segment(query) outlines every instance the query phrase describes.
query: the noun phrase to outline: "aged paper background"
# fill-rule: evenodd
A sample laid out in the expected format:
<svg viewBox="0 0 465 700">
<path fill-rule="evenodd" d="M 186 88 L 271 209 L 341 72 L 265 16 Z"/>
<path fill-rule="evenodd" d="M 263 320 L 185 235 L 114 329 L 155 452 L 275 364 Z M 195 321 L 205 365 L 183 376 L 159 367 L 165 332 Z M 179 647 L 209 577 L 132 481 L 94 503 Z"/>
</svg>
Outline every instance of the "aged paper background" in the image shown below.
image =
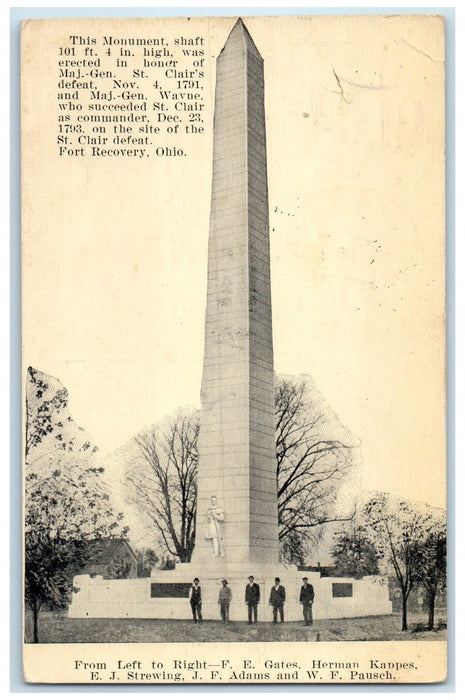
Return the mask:
<svg viewBox="0 0 465 700">
<path fill-rule="evenodd" d="M 441 17 L 396 15 L 388 17 L 255 17 L 244 20 L 264 60 L 270 216 L 275 367 L 279 373 L 309 374 L 339 418 L 361 441 L 363 457 L 362 486 L 445 507 L 445 485 L 444 35 Z M 182 405 L 199 405 L 205 301 L 215 62 L 235 18 L 25 21 L 22 34 L 22 228 L 23 263 L 23 362 L 60 379 L 70 393 L 70 410 L 77 423 L 86 429 L 104 454 L 114 450 L 144 426 Z M 156 145 L 175 145 L 189 152 L 186 158 L 77 158 L 57 156 L 57 53 L 71 34 L 130 36 L 202 36 L 206 39 L 204 133 L 196 136 L 157 137 Z M 60 649 L 29 645 L 24 651 L 30 681 L 79 681 L 69 665 L 73 658 L 95 658 L 96 646 Z M 440 680 L 445 678 L 445 644 L 427 643 L 401 651 L 401 643 L 382 644 L 389 658 L 421 658 L 422 680 Z M 282 658 L 303 659 L 308 652 L 296 645 L 281 651 Z M 355 645 L 330 645 L 333 659 Z M 371 659 L 372 650 L 360 643 L 356 652 Z M 157 659 L 174 653 L 167 647 L 157 648 Z M 137 644 L 138 659 L 154 651 Z M 227 651 L 242 658 L 243 646 Z M 118 656 L 122 652 L 105 647 L 105 654 Z M 264 652 L 247 646 L 247 656 Z M 137 653 L 124 646 L 125 657 Z M 203 656 L 215 652 L 203 647 Z"/>
</svg>

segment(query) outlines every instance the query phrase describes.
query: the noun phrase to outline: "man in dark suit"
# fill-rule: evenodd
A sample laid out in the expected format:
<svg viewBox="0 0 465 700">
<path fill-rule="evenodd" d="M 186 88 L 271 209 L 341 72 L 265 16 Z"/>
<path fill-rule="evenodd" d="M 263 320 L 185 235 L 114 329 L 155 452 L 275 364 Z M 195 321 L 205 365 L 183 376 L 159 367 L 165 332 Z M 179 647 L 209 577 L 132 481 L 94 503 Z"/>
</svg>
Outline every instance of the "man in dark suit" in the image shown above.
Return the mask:
<svg viewBox="0 0 465 700">
<path fill-rule="evenodd" d="M 312 608 L 314 597 L 314 589 L 312 585 L 308 583 L 308 578 L 304 576 L 303 581 L 303 586 L 301 587 L 300 598 L 303 608 L 304 626 L 312 625 L 313 620 L 312 617 Z"/>
<path fill-rule="evenodd" d="M 257 612 L 258 604 L 260 600 L 260 589 L 257 583 L 254 582 L 254 577 L 249 575 L 249 582 L 246 586 L 245 591 L 245 601 L 248 607 L 248 624 L 251 625 L 253 620 L 256 624 L 257 620 Z"/>
<path fill-rule="evenodd" d="M 285 588 L 280 584 L 280 580 L 277 576 L 275 579 L 275 585 L 271 588 L 270 595 L 269 603 L 273 608 L 273 623 L 277 624 L 278 610 L 280 617 L 280 622 L 283 623 L 284 621 L 284 612 L 285 592 Z"/>
<path fill-rule="evenodd" d="M 193 616 L 193 620 L 196 624 L 197 622 L 202 623 L 202 613 L 201 611 L 202 605 L 201 588 L 199 584 L 199 579 L 195 577 L 193 584 L 191 588 L 189 597 Z"/>
</svg>

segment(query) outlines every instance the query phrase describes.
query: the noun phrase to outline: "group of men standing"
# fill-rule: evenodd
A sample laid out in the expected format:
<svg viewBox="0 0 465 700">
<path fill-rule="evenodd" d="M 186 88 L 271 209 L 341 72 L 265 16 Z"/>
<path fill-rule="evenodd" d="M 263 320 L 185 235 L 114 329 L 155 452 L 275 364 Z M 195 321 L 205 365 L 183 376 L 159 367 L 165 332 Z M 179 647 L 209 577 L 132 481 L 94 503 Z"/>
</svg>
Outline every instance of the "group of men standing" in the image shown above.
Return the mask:
<svg viewBox="0 0 465 700">
<path fill-rule="evenodd" d="M 255 581 L 253 576 L 249 576 L 249 580 L 245 588 L 245 601 L 248 612 L 248 625 L 257 624 L 258 607 L 260 600 L 260 587 Z M 269 602 L 273 610 L 273 623 L 277 624 L 279 614 L 280 623 L 284 623 L 284 606 L 286 598 L 285 588 L 277 577 L 275 583 L 270 592 Z M 308 581 L 308 577 L 304 577 L 300 593 L 300 602 L 303 608 L 304 625 L 309 626 L 313 623 L 312 608 L 314 597 L 314 588 Z M 199 579 L 195 577 L 189 595 L 194 622 L 202 622 L 202 599 Z M 232 597 L 232 592 L 228 585 L 228 581 L 223 579 L 218 598 L 221 618 L 224 623 L 229 622 L 229 610 Z"/>
</svg>

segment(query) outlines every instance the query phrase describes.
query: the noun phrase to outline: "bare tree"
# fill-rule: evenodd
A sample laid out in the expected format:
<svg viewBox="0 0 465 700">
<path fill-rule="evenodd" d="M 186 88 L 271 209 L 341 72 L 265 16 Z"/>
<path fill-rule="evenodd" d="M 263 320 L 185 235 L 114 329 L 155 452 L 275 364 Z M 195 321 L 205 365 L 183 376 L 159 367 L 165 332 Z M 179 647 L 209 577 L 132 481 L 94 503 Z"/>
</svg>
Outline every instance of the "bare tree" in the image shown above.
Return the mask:
<svg viewBox="0 0 465 700">
<path fill-rule="evenodd" d="M 132 501 L 151 518 L 167 551 L 182 562 L 189 562 L 193 551 L 195 540 L 196 484 L 198 458 L 197 445 L 199 430 L 199 417 L 197 412 L 188 414 L 179 414 L 167 424 L 152 427 L 134 438 L 142 459 L 133 466 L 127 476 Z"/>
<path fill-rule="evenodd" d="M 276 440 L 279 534 L 284 560 L 300 564 L 305 560 L 307 544 L 315 538 L 320 526 L 326 523 L 351 519 L 351 515 L 336 513 L 334 505 L 339 489 L 353 462 L 353 438 L 339 423 L 333 413 L 324 404 L 309 378 L 278 378 L 275 395 Z M 190 561 L 195 539 L 196 483 L 198 455 L 199 414 L 179 411 L 175 418 L 163 425 L 159 424 L 140 434 L 134 440 L 139 456 L 127 473 L 131 501 L 150 518 L 159 534 L 164 548 L 169 554 L 183 562 Z"/>
<path fill-rule="evenodd" d="M 305 556 L 305 546 L 317 532 L 317 527 L 326 523 L 350 519 L 350 515 L 339 516 L 335 513 L 334 506 L 338 490 L 353 461 L 353 441 L 338 439 L 330 411 L 312 394 L 306 378 L 280 378 L 277 384 L 275 394 L 276 444 L 277 466 L 279 534 L 284 560 L 302 564 Z"/>
</svg>

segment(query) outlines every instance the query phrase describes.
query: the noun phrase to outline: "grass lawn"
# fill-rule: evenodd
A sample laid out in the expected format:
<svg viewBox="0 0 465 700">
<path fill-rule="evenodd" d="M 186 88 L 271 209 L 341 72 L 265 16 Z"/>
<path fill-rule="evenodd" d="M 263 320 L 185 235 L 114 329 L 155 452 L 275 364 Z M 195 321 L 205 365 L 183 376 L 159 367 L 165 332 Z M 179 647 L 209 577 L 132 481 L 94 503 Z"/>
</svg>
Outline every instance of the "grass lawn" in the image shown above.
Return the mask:
<svg viewBox="0 0 465 700">
<path fill-rule="evenodd" d="M 311 628 L 303 627 L 301 623 L 290 622 L 277 625 L 267 622 L 261 622 L 251 627 L 245 622 L 232 622 L 226 625 L 218 621 L 205 621 L 201 625 L 182 620 L 130 619 L 69 619 L 66 612 L 42 612 L 39 619 L 39 643 L 92 643 L 165 642 L 194 642 L 324 641 L 442 640 L 446 640 L 445 617 L 444 611 L 437 610 L 436 619 L 441 623 L 432 631 L 423 631 L 426 624 L 426 614 L 409 614 L 409 628 L 408 632 L 401 632 L 401 614 L 333 620 L 316 620 Z M 26 642 L 32 641 L 32 630 L 31 617 L 28 610 L 26 617 Z"/>
</svg>

